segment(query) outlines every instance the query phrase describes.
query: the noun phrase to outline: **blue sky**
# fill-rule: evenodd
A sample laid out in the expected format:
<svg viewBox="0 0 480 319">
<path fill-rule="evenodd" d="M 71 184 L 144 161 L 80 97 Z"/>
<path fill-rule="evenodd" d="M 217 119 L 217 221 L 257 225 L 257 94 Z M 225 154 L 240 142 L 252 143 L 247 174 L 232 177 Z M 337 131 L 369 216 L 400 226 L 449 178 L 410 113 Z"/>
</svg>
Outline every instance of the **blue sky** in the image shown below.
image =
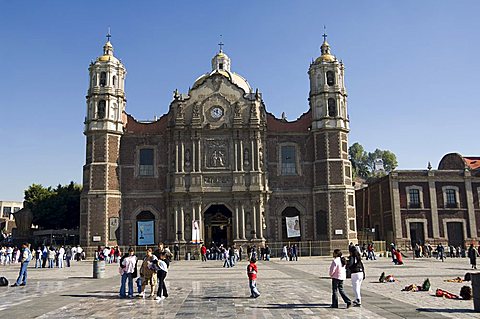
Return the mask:
<svg viewBox="0 0 480 319">
<path fill-rule="evenodd" d="M 53 186 L 71 181 L 80 182 L 85 149 L 83 131 L 89 62 L 101 54 L 107 28 L 111 27 L 116 56 L 123 61 L 127 69 L 127 112 L 139 119 L 151 119 L 166 112 L 175 89 L 185 93 L 198 76 L 210 70 L 210 59 L 216 52 L 221 33 L 225 51 L 232 60 L 232 70 L 246 77 L 251 85 L 261 90 L 268 111 L 278 116 L 284 111 L 290 121 L 308 110 L 308 65 L 318 55 L 325 24 L 334 55 L 345 62 L 351 126 L 350 143 L 359 142 L 368 150 L 387 149 L 397 153 L 400 169 L 423 169 L 430 160 L 435 168 L 444 153 L 456 152 L 466 155 L 480 155 L 476 140 L 480 111 L 477 94 L 480 86 L 479 38 L 480 22 L 480 2 L 476 1 L 284 1 L 45 1 L 0 1 L 0 182 L 0 200 L 22 200 L 24 189 L 34 182 Z"/>
</svg>

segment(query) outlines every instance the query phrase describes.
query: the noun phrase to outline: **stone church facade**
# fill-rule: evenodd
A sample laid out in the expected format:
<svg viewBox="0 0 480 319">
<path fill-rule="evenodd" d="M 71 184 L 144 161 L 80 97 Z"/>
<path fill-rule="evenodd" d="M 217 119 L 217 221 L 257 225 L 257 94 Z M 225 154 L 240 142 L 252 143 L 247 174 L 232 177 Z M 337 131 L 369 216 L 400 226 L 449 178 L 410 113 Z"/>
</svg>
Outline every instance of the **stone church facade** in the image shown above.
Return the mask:
<svg viewBox="0 0 480 319">
<path fill-rule="evenodd" d="M 209 243 L 213 241 L 226 244 L 258 243 L 293 240 L 328 240 L 333 248 L 356 240 L 355 204 L 348 153 L 349 120 L 347 110 L 347 96 L 344 84 L 344 66 L 331 52 L 325 36 L 320 55 L 309 67 L 310 87 L 309 107 L 295 122 L 277 118 L 267 111 L 260 92 L 252 89 L 243 77 L 231 71 L 231 60 L 221 49 L 212 59 L 211 71 L 199 77 L 185 95 L 175 91 L 168 112 L 157 120 L 149 122 L 140 122 L 126 112 L 125 82 L 126 70 L 122 62 L 115 57 L 110 40 L 105 44 L 103 54 L 89 65 L 90 82 L 87 97 L 87 114 L 85 119 L 86 161 L 83 170 L 83 192 L 81 198 L 81 215 L 80 236 L 82 246 L 111 245 L 137 245 L 161 242 L 191 243 L 192 239 Z M 300 237 L 288 237 L 285 217 L 297 217 Z"/>
</svg>

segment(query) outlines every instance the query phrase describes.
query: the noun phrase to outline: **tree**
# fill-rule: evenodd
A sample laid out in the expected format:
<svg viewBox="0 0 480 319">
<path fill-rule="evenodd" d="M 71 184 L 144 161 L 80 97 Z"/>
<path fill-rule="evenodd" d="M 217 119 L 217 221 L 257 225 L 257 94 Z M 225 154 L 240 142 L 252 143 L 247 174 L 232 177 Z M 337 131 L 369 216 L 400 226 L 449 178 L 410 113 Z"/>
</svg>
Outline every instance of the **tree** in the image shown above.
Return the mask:
<svg viewBox="0 0 480 319">
<path fill-rule="evenodd" d="M 379 177 L 383 175 L 387 174 L 394 170 L 398 165 L 397 159 L 395 154 L 388 150 L 381 150 L 377 148 L 374 152 L 366 152 L 361 144 L 355 143 L 350 146 L 349 150 L 349 154 L 350 160 L 352 164 L 354 176 L 358 176 L 365 179 L 369 179 L 373 177 Z M 375 160 L 382 159 L 385 171 L 386 172 L 375 172 Z"/>
<path fill-rule="evenodd" d="M 59 185 L 54 190 L 50 187 L 46 188 L 38 184 L 33 184 L 25 190 L 25 200 L 26 206 L 32 210 L 33 216 L 33 223 L 44 229 L 71 229 L 79 227 L 80 201 L 81 186 L 72 182 L 66 186 Z"/>
</svg>

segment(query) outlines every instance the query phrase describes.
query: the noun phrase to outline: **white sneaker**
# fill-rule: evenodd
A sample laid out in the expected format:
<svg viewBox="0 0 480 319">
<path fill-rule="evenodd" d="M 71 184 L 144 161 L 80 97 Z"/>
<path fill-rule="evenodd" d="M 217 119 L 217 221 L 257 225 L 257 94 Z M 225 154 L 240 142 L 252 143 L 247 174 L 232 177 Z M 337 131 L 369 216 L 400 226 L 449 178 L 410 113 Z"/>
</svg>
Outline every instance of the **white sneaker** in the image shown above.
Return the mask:
<svg viewBox="0 0 480 319">
<path fill-rule="evenodd" d="M 161 297 L 157 296 L 156 295 L 155 300 L 158 301 L 162 300 Z"/>
<path fill-rule="evenodd" d="M 162 300 L 167 299 L 165 298 L 167 297 L 163 296 L 159 298 L 161 299 L 159 300 Z"/>
</svg>

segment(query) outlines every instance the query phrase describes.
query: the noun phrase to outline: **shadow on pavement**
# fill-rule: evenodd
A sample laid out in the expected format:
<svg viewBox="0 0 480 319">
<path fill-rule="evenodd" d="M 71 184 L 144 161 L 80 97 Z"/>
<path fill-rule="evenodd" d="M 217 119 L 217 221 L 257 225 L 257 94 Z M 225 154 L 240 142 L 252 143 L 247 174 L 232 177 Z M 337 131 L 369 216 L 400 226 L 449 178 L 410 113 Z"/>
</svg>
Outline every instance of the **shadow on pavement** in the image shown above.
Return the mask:
<svg viewBox="0 0 480 319">
<path fill-rule="evenodd" d="M 447 308 L 443 309 L 435 308 L 417 308 L 416 310 L 420 312 L 426 312 L 451 313 L 476 313 L 476 311 L 472 309 L 457 309 Z"/>
<path fill-rule="evenodd" d="M 249 297 L 242 297 L 236 296 L 238 297 L 232 296 L 204 296 L 206 297 L 202 297 L 202 299 L 252 299 Z"/>
<path fill-rule="evenodd" d="M 268 304 L 270 305 L 262 306 L 258 306 L 254 308 L 276 309 L 290 309 L 309 308 L 329 308 L 331 304 Z"/>
<path fill-rule="evenodd" d="M 107 299 L 120 299 L 118 295 L 105 295 L 87 294 L 66 294 L 64 295 L 60 295 L 63 296 L 69 297 L 84 298 L 90 298 Z"/>
</svg>

